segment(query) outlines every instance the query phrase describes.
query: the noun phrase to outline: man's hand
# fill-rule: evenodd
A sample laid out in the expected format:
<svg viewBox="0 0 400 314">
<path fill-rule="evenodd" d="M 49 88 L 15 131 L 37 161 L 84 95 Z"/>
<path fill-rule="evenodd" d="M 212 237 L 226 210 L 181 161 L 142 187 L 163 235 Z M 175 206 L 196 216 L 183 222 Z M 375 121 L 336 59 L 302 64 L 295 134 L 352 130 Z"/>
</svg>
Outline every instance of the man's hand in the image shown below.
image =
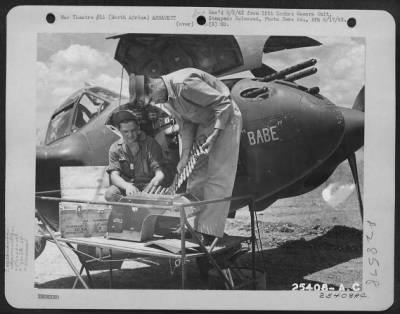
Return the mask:
<svg viewBox="0 0 400 314">
<path fill-rule="evenodd" d="M 159 185 L 161 180 L 160 180 L 155 177 L 154 177 L 143 190 L 143 192 L 148 193 L 153 190 L 157 188 Z"/>
<path fill-rule="evenodd" d="M 144 189 L 143 192 L 148 193 L 154 190 L 158 187 L 165 176 L 163 172 L 161 170 L 157 169 L 154 177 Z"/>
<path fill-rule="evenodd" d="M 213 131 L 206 140 L 201 146 L 202 149 L 208 151 L 208 152 L 212 150 L 214 144 L 221 130 L 219 129 L 214 129 Z"/>
<path fill-rule="evenodd" d="M 189 155 L 187 154 L 182 154 L 182 156 L 176 168 L 178 173 L 181 173 L 188 162 L 189 158 Z"/>
<path fill-rule="evenodd" d="M 125 187 L 125 191 L 127 196 L 130 196 L 134 194 L 139 192 L 139 189 L 132 184 L 128 183 L 127 183 Z"/>
</svg>

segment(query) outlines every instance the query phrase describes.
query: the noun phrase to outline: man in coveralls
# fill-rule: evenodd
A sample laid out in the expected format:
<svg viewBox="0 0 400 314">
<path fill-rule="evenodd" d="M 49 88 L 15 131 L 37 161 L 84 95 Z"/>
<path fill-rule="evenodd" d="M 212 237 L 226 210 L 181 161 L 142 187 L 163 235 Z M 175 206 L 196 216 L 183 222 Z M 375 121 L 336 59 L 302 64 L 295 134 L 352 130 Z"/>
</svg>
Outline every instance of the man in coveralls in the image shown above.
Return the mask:
<svg viewBox="0 0 400 314">
<path fill-rule="evenodd" d="M 113 113 L 110 119 L 111 124 L 118 128 L 123 138 L 112 144 L 109 150 L 109 164 L 107 171 L 110 176 L 110 185 L 105 194 L 106 201 L 118 202 L 124 195 L 128 196 L 143 190 L 146 192 L 160 184 L 164 178 L 164 174 L 160 166 L 163 158 L 162 150 L 159 144 L 153 139 L 140 130 L 139 123 L 131 110 L 120 110 Z"/>
<path fill-rule="evenodd" d="M 188 161 L 190 151 L 194 144 L 201 144 L 203 148 L 208 151 L 208 158 L 196 165 L 187 183 L 187 191 L 199 199 L 204 200 L 231 197 L 237 168 L 242 120 L 241 114 L 237 106 L 231 98 L 229 88 L 215 77 L 201 70 L 193 68 L 185 68 L 157 78 L 145 77 L 145 85 L 146 103 L 157 104 L 174 117 L 180 127 L 181 153 L 180 160 L 177 166 L 177 171 L 181 172 Z M 220 202 L 207 205 L 196 217 L 194 223 L 194 229 L 201 236 L 204 243 L 210 243 L 214 237 L 223 237 L 225 223 L 229 212 L 230 202 Z"/>
</svg>

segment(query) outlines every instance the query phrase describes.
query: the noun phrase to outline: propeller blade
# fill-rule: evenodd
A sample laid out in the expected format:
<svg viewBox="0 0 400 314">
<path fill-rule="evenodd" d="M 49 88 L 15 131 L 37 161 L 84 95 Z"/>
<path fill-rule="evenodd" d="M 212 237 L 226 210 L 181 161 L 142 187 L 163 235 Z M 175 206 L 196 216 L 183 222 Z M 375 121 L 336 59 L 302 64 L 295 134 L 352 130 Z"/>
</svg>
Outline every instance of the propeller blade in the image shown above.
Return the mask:
<svg viewBox="0 0 400 314">
<path fill-rule="evenodd" d="M 363 86 L 360 90 L 356 97 L 356 98 L 353 104 L 353 109 L 358 110 L 364 112 L 365 108 L 365 86 Z"/>
<path fill-rule="evenodd" d="M 359 202 L 361 218 L 363 221 L 363 212 L 364 212 L 362 199 L 361 194 L 360 186 L 359 182 L 357 166 L 355 153 L 353 152 L 348 158 L 348 160 L 352 173 L 354 181 L 356 185 L 358 198 Z"/>
</svg>

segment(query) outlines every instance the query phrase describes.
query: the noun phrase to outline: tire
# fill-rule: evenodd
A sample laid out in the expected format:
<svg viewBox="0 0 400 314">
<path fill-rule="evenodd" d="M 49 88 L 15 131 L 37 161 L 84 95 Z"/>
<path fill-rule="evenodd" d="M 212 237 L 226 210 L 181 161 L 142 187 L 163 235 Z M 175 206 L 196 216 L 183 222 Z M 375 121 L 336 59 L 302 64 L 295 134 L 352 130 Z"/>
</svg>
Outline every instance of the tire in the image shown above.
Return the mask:
<svg viewBox="0 0 400 314">
<path fill-rule="evenodd" d="M 35 259 L 37 259 L 41 254 L 44 250 L 47 242 L 46 237 L 43 230 L 42 224 L 36 217 L 36 221 L 35 223 L 37 231 L 36 230 L 35 239 Z"/>
<path fill-rule="evenodd" d="M 46 246 L 47 241 L 45 237 L 46 236 L 39 235 L 35 235 L 35 259 L 37 259 L 41 254 L 44 250 Z"/>
</svg>

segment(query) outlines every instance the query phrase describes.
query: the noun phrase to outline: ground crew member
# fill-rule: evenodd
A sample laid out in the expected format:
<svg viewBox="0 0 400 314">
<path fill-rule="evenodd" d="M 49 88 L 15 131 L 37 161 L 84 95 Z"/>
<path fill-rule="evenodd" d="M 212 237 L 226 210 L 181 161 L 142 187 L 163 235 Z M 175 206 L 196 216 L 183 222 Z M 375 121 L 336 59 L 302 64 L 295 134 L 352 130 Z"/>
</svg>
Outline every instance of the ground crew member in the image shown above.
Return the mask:
<svg viewBox="0 0 400 314">
<path fill-rule="evenodd" d="M 208 150 L 208 159 L 196 165 L 187 183 L 187 191 L 201 200 L 222 198 L 231 196 L 235 179 L 238 159 L 242 119 L 240 111 L 231 98 L 229 88 L 215 77 L 201 70 L 193 68 L 187 68 L 156 78 L 145 77 L 145 85 L 146 103 L 157 104 L 172 115 L 180 126 L 181 156 L 177 167 L 178 173 L 184 168 L 188 161 L 190 151 L 194 144 L 202 144 L 203 149 Z M 209 242 L 215 237 L 223 237 L 226 219 L 229 212 L 230 201 L 208 204 L 196 217 L 194 223 L 194 229 L 203 236 L 204 242 Z"/>
<path fill-rule="evenodd" d="M 163 156 L 160 145 L 153 139 L 140 130 L 140 126 L 133 112 L 129 110 L 120 110 L 112 114 L 110 120 L 111 124 L 118 128 L 121 134 L 122 138 L 111 145 L 109 152 L 109 163 L 107 171 L 110 175 L 110 185 L 105 194 L 105 200 L 117 202 L 125 195 L 128 196 L 143 190 L 146 192 L 160 184 L 164 178 L 164 174 L 161 168 L 161 164 Z"/>
</svg>

